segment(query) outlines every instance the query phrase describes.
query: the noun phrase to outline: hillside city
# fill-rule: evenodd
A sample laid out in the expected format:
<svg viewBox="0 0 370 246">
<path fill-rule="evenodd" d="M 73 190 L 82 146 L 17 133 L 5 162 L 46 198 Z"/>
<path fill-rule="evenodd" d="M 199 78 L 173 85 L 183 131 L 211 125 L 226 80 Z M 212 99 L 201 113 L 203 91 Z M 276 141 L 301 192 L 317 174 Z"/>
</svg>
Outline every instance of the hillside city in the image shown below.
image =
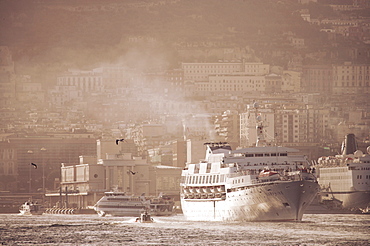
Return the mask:
<svg viewBox="0 0 370 246">
<path fill-rule="evenodd" d="M 293 32 L 286 31 L 274 40 L 266 40 L 258 46 L 239 46 L 224 39 L 193 41 L 185 40 L 174 42 L 178 58 L 176 65 L 164 66 L 167 58 L 157 57 L 158 63 L 153 63 L 150 69 L 118 62 L 102 64 L 86 69 L 72 66 L 49 76 L 47 82 L 34 75 L 19 73 L 13 47 L 4 44 L 0 48 L 0 98 L 1 102 L 0 165 L 0 191 L 15 193 L 49 193 L 51 203 L 56 201 L 51 198 L 61 189 L 77 192 L 101 192 L 116 189 L 134 193 L 145 192 L 156 195 L 160 192 L 177 195 L 181 170 L 188 163 L 194 163 L 204 158 L 204 142 L 227 142 L 234 149 L 252 146 L 256 141 L 256 116 L 260 115 L 265 122 L 267 139 L 271 144 L 297 148 L 314 163 L 321 156 L 338 154 L 344 135 L 354 133 L 361 149 L 365 151 L 370 142 L 370 62 L 370 17 L 354 16 L 352 11 L 369 10 L 369 1 L 345 1 L 341 4 L 325 4 L 333 13 L 340 13 L 341 18 L 313 18 L 307 6 L 318 1 L 296 1 L 301 8 L 293 13 L 318 33 L 321 40 L 332 48 L 312 51 L 309 41 Z M 154 35 L 137 35 L 131 34 L 120 42 L 145 49 L 156 48 L 160 40 Z M 91 201 L 73 201 L 80 206 L 91 205 Z M 237 35 L 238 30 L 229 28 L 229 36 Z M 164 5 L 182 1 L 159 1 Z M 141 175 L 133 176 L 128 173 L 133 169 Z M 36 163 L 39 168 L 35 171 L 29 163 Z M 270 42 L 274 44 L 273 49 L 268 48 Z M 252 107 L 258 103 L 259 109 Z M 115 139 L 125 139 L 118 143 Z M 143 6 L 130 6 L 137 9 Z M 141 63 L 156 61 L 152 59 Z"/>
</svg>

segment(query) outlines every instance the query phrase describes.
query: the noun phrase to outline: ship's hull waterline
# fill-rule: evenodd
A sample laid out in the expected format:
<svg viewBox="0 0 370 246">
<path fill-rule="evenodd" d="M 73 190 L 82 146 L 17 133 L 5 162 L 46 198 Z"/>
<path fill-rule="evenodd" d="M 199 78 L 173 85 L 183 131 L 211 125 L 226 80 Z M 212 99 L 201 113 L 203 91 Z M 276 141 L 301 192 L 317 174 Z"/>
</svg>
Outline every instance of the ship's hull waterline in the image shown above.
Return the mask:
<svg viewBox="0 0 370 246">
<path fill-rule="evenodd" d="M 370 191 L 351 191 L 347 192 L 343 191 L 339 192 L 334 192 L 334 191 L 330 193 L 330 194 L 334 195 L 336 199 L 337 199 L 343 202 L 343 208 L 346 209 L 352 210 L 358 208 L 365 208 L 369 206 L 370 202 Z"/>
<path fill-rule="evenodd" d="M 258 185 L 249 186 L 237 191 L 227 192 L 224 201 L 222 198 L 206 199 L 181 199 L 182 210 L 186 218 L 193 221 L 301 221 L 305 210 L 314 198 L 319 190 L 319 185 L 315 182 L 302 180 L 298 181 L 284 182 L 286 181 L 266 183 Z"/>
</svg>

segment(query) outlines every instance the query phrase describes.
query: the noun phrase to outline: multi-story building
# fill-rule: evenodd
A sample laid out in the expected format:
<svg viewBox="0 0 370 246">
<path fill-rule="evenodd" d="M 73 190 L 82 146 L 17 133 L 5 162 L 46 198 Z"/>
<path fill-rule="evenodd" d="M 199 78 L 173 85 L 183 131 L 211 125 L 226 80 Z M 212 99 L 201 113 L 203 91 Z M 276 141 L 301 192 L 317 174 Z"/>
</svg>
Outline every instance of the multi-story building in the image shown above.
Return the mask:
<svg viewBox="0 0 370 246">
<path fill-rule="evenodd" d="M 281 93 L 282 91 L 282 78 L 280 75 L 274 74 L 270 74 L 265 76 L 265 84 L 263 90 L 266 93 Z"/>
<path fill-rule="evenodd" d="M 78 159 L 80 155 L 94 155 L 96 152 L 96 140 L 93 138 L 72 138 L 68 136 L 74 134 L 66 134 L 63 136 L 57 137 L 52 135 L 16 137 L 9 137 L 6 141 L 1 143 L 2 160 L 0 166 L 0 189 L 15 192 L 33 192 L 45 190 L 51 190 L 55 189 L 60 178 L 60 167 L 61 163 L 78 163 Z M 36 166 L 30 164 L 32 163 L 36 164 Z"/>
<path fill-rule="evenodd" d="M 250 75 L 242 74 L 224 74 L 220 75 L 209 75 L 208 80 L 203 82 L 199 82 L 195 84 L 197 91 L 209 93 L 211 95 L 215 94 L 216 95 L 225 94 L 242 95 L 246 93 L 257 92 L 264 92 L 266 88 L 265 76 Z"/>
<path fill-rule="evenodd" d="M 69 73 L 64 74 L 57 77 L 57 85 L 60 86 L 73 86 L 78 90 L 80 90 L 84 92 L 99 92 L 103 91 L 104 87 L 103 83 L 102 74 L 103 73 L 92 70 L 94 71 L 78 71 L 70 70 Z"/>
<path fill-rule="evenodd" d="M 283 70 L 282 80 L 282 84 L 281 88 L 283 92 L 297 93 L 301 91 L 301 72 L 293 71 L 289 71 L 285 70 L 284 72 Z"/>
<path fill-rule="evenodd" d="M 282 143 L 285 145 L 290 145 L 300 143 L 304 143 L 306 140 L 306 133 L 307 129 L 306 128 L 307 124 L 305 124 L 307 119 L 306 118 L 306 114 L 304 110 L 298 109 L 297 105 L 292 105 L 286 106 L 284 108 L 280 108 L 275 111 L 275 118 L 276 122 L 275 126 L 276 132 L 275 136 L 278 143 Z"/>
<path fill-rule="evenodd" d="M 240 126 L 240 119 L 239 114 L 237 111 L 233 110 L 227 110 L 221 115 L 215 119 L 215 126 L 216 132 L 220 138 L 220 140 L 228 142 L 231 146 L 235 146 L 235 147 L 239 146 Z"/>
<path fill-rule="evenodd" d="M 342 65 L 333 65 L 333 94 L 337 95 L 350 94 L 365 94 L 365 95 L 370 93 L 370 64 L 354 64 L 347 62 Z"/>
<path fill-rule="evenodd" d="M 77 207 L 84 208 L 92 206 L 103 196 L 105 191 L 119 191 L 134 195 L 145 193 L 147 195 L 159 195 L 161 192 L 179 199 L 179 188 L 180 176 L 182 168 L 167 166 L 152 166 L 143 157 L 136 157 L 129 153 L 124 153 L 126 142 L 120 142 L 117 146 L 114 139 L 105 139 L 101 140 L 97 140 L 97 156 L 80 156 L 79 164 L 69 165 L 62 165 L 61 170 L 61 193 L 68 193 L 73 195 L 61 202 L 62 198 L 59 193 L 47 193 L 49 205 L 59 204 L 59 206 Z"/>
<path fill-rule="evenodd" d="M 267 105 L 263 108 L 257 110 L 250 108 L 246 112 L 240 114 L 240 144 L 242 147 L 246 147 L 254 145 L 257 139 L 256 132 L 256 114 L 260 116 L 265 127 L 265 137 L 268 143 L 298 148 L 310 157 L 317 155 L 317 149 L 315 149 L 322 141 L 320 140 L 327 138 L 329 133 L 330 133 L 328 124 L 329 110 L 305 105 L 292 104 L 290 105 L 283 105 L 277 106 Z"/>
<path fill-rule="evenodd" d="M 168 85 L 166 93 L 170 95 L 178 95 L 179 93 L 183 94 L 184 92 L 184 73 L 182 69 L 175 69 L 171 70 L 167 70 L 165 73 L 165 80 L 166 80 Z"/>
<path fill-rule="evenodd" d="M 0 46 L 0 105 L 10 105 L 12 101 L 15 97 L 15 87 L 16 85 L 14 75 L 14 63 L 12 59 L 12 55 L 10 50 L 8 47 L 4 46 Z"/>
<path fill-rule="evenodd" d="M 188 81 L 201 82 L 208 81 L 208 76 L 211 75 L 215 75 L 228 74 L 237 73 L 243 71 L 243 64 L 241 63 L 225 63 L 221 62 L 223 63 L 182 63 L 182 67 L 184 74 L 184 81 Z"/>
<path fill-rule="evenodd" d="M 208 75 L 225 75 L 236 74 L 240 73 L 241 74 L 258 76 L 265 75 L 269 73 L 269 65 L 261 63 L 247 63 L 243 62 L 230 62 L 208 63 L 182 63 L 182 67 L 184 74 L 184 80 L 186 81 L 201 82 L 208 81 Z"/>
<path fill-rule="evenodd" d="M 319 93 L 330 94 L 332 93 L 333 83 L 333 67 L 330 65 L 305 65 L 307 66 L 303 66 L 302 75 L 302 79 L 301 88 L 302 92 L 309 93 Z"/>
<path fill-rule="evenodd" d="M 162 144 L 166 141 L 165 134 L 166 136 L 166 130 L 164 125 L 162 124 L 141 124 L 134 128 L 131 132 L 131 137 L 138 149 L 138 155 L 141 156 L 145 157 L 149 154 L 146 152 L 150 149 L 156 148 Z"/>
</svg>

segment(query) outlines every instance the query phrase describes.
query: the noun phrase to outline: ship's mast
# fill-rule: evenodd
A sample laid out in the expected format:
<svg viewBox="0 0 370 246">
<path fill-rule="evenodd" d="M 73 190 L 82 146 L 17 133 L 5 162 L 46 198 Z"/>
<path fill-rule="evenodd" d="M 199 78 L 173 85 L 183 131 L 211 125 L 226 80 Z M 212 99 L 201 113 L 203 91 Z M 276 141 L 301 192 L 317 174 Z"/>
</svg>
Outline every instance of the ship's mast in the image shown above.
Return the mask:
<svg viewBox="0 0 370 246">
<path fill-rule="evenodd" d="M 254 109 L 255 107 L 256 130 L 256 134 L 257 138 L 256 143 L 256 147 L 259 147 L 266 146 L 266 141 L 264 133 L 264 128 L 263 121 L 261 115 L 258 111 L 259 106 L 257 102 L 256 101 L 253 105 Z"/>
</svg>

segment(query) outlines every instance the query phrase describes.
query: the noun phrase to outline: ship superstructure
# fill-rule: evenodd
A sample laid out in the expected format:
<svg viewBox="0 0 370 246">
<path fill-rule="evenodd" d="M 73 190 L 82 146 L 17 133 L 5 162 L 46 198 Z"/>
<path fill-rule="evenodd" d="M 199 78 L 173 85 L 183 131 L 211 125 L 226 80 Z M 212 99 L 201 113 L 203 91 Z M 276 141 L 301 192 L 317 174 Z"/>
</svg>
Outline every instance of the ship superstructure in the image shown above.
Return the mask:
<svg viewBox="0 0 370 246">
<path fill-rule="evenodd" d="M 364 154 L 362 151 L 358 150 L 356 140 L 354 134 L 348 134 L 342 144 L 342 155 L 323 157 L 318 158 L 318 181 L 322 189 L 322 195 L 334 198 L 342 203 L 342 208 L 348 210 L 355 211 L 368 211 L 370 204 L 370 147 L 367 148 L 367 154 Z"/>
<path fill-rule="evenodd" d="M 266 146 L 263 136 L 263 125 L 259 122 L 256 128 L 258 139 L 256 147 L 234 150 L 226 143 L 206 143 L 206 154 L 205 159 L 199 163 L 190 164 L 182 171 L 181 190 L 181 204 L 183 213 L 188 220 L 214 221 L 300 221 L 305 210 L 320 189 L 314 174 L 315 170 L 310 168 L 310 164 L 305 156 L 297 155 L 298 150 L 279 146 Z"/>
</svg>

